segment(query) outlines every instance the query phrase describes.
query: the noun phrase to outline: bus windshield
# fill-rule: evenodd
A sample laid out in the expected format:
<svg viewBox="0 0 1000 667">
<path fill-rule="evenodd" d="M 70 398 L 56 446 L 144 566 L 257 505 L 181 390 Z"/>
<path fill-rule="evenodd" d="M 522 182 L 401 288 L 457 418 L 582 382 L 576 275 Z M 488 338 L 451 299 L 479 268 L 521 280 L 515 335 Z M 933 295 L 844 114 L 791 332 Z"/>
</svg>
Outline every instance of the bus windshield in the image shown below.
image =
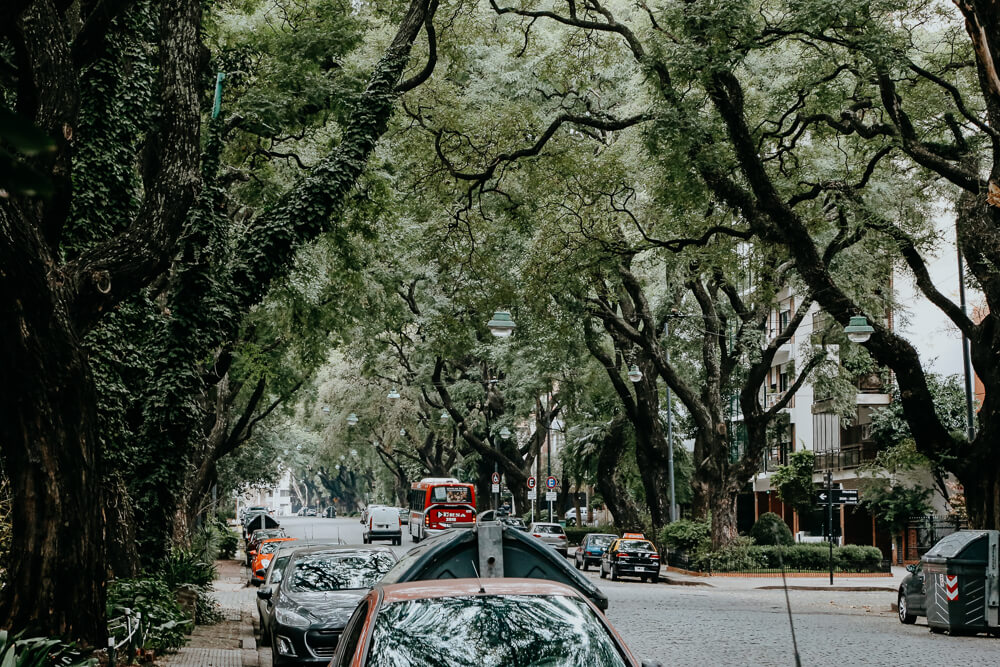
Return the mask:
<svg viewBox="0 0 1000 667">
<path fill-rule="evenodd" d="M 458 503 L 471 504 L 472 500 L 471 495 L 471 488 L 463 486 L 436 486 L 431 489 L 431 503 Z"/>
</svg>

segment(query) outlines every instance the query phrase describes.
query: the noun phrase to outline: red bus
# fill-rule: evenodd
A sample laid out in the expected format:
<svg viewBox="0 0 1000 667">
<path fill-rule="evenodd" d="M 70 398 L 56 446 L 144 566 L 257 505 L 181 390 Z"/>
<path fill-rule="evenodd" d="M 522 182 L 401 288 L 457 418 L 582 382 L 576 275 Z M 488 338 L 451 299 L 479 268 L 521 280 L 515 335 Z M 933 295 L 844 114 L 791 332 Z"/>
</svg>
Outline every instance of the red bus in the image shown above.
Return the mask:
<svg viewBox="0 0 1000 667">
<path fill-rule="evenodd" d="M 454 527 L 474 527 L 476 518 L 474 485 L 462 483 L 453 478 L 425 478 L 411 485 L 409 531 L 413 542 L 418 542 L 426 537 L 435 535 Z"/>
</svg>

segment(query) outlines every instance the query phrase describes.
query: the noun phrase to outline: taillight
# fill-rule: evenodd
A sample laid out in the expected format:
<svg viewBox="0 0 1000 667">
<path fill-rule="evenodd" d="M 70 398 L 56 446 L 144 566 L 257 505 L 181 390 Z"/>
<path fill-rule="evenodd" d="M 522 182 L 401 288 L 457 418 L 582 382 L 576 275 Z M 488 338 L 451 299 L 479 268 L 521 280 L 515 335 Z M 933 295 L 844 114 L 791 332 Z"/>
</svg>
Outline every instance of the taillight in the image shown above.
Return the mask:
<svg viewBox="0 0 1000 667">
<path fill-rule="evenodd" d="M 567 539 L 566 535 L 562 534 L 564 535 L 558 535 L 559 539 L 563 539 L 563 540 Z"/>
<path fill-rule="evenodd" d="M 430 526 L 430 519 L 428 515 L 425 515 L 424 518 L 424 522 L 425 526 Z"/>
<path fill-rule="evenodd" d="M 659 559 L 659 555 L 657 554 L 651 554 L 650 557 L 652 559 Z"/>
<path fill-rule="evenodd" d="M 541 534 L 534 533 L 533 536 L 537 538 L 541 538 Z"/>
</svg>

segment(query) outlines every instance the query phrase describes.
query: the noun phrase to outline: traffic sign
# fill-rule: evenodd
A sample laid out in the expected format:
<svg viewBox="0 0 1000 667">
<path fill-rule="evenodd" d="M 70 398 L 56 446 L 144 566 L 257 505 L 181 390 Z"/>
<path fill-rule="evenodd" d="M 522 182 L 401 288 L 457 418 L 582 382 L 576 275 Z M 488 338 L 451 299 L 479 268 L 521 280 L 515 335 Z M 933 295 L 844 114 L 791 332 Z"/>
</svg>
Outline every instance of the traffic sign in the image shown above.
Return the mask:
<svg viewBox="0 0 1000 667">
<path fill-rule="evenodd" d="M 536 487 L 536 478 L 533 476 L 529 476 L 527 479 L 527 488 L 530 490 L 534 490 Z"/>
<path fill-rule="evenodd" d="M 495 494 L 499 493 L 500 489 L 500 485 L 498 484 L 492 484 L 492 487 L 491 492 Z"/>
<path fill-rule="evenodd" d="M 552 502 L 550 501 L 555 501 L 557 498 L 557 493 L 554 491 L 548 491 L 546 494 L 546 500 Z"/>
<path fill-rule="evenodd" d="M 834 489 L 831 491 L 824 489 L 817 492 L 816 500 L 818 505 L 825 505 L 831 502 L 835 505 L 857 505 L 859 500 L 858 490 L 854 489 Z"/>
<path fill-rule="evenodd" d="M 557 479 L 553 476 L 548 476 L 546 480 L 546 485 L 548 489 L 555 489 L 557 485 Z"/>
<path fill-rule="evenodd" d="M 534 488 L 528 491 L 527 499 L 532 501 L 537 499 L 537 492 Z"/>
<path fill-rule="evenodd" d="M 499 485 L 500 483 L 500 474 L 497 472 L 493 472 L 492 475 L 492 484 L 495 485 Z"/>
</svg>

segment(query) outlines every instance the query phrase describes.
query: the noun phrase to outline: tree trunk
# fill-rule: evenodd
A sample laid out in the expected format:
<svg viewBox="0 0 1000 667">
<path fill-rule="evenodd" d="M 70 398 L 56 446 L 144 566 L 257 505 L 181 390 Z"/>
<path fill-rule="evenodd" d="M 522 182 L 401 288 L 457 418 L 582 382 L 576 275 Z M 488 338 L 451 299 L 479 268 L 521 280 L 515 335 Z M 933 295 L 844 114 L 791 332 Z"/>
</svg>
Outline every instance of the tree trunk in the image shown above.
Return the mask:
<svg viewBox="0 0 1000 667">
<path fill-rule="evenodd" d="M 96 432 L 96 397 L 87 359 L 57 290 L 48 283 L 50 267 L 23 252 L 14 257 L 14 248 L 24 248 L 39 240 L 14 239 L 25 227 L 14 228 L 0 210 L 0 330 L 5 331 L 5 344 L 0 347 L 0 368 L 5 368 L 5 381 L 0 383 L 0 445 L 10 480 L 13 501 L 11 507 L 11 561 L 2 600 L 2 627 L 16 631 L 81 639 L 102 647 L 106 638 L 105 597 L 106 560 L 99 444 Z"/>
<path fill-rule="evenodd" d="M 711 510 L 711 533 L 713 549 L 719 549 L 731 543 L 738 535 L 736 521 L 736 493 L 721 490 L 710 502 Z"/>
<path fill-rule="evenodd" d="M 621 480 L 618 471 L 619 462 L 624 450 L 622 440 L 624 432 L 624 418 L 618 417 L 613 422 L 602 444 L 598 459 L 597 487 L 613 517 L 616 526 L 622 530 L 642 530 L 642 525 L 638 509 Z"/>
<path fill-rule="evenodd" d="M 1000 530 L 1000 469 L 994 464 L 979 466 L 975 471 L 969 470 L 961 478 L 963 485 L 970 529 L 985 529 Z"/>
</svg>

